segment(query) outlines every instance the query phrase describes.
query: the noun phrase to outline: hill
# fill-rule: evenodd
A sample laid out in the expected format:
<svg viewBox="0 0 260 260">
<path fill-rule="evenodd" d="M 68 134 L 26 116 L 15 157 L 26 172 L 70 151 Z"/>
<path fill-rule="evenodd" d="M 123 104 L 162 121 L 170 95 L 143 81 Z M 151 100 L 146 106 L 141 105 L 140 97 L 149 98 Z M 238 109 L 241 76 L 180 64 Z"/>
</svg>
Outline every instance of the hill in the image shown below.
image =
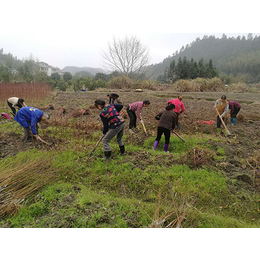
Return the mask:
<svg viewBox="0 0 260 260">
<path fill-rule="evenodd" d="M 237 38 L 228 38 L 224 33 L 221 38 L 217 38 L 214 36 L 204 36 L 203 39 L 197 38 L 196 40 L 182 48 L 171 56 L 165 58 L 162 62 L 148 67 L 149 71 L 146 75 L 153 79 L 157 79 L 159 75 L 163 75 L 166 69 L 174 59 L 177 62 L 179 58 L 185 57 L 189 60 L 193 58 L 197 62 L 202 59 L 207 63 L 211 59 L 213 60 L 213 64 L 217 69 L 221 75 L 236 77 L 248 83 L 260 82 L 260 77 L 258 73 L 260 66 L 260 37 L 258 36 L 253 37 L 253 34 L 248 34 L 247 38 L 238 36 Z"/>
<path fill-rule="evenodd" d="M 67 66 L 63 68 L 63 71 L 71 73 L 73 76 L 78 72 L 83 72 L 81 71 L 88 72 L 94 76 L 97 73 L 106 73 L 104 74 L 108 73 L 104 70 L 100 68 L 84 67 L 68 66 Z"/>
</svg>

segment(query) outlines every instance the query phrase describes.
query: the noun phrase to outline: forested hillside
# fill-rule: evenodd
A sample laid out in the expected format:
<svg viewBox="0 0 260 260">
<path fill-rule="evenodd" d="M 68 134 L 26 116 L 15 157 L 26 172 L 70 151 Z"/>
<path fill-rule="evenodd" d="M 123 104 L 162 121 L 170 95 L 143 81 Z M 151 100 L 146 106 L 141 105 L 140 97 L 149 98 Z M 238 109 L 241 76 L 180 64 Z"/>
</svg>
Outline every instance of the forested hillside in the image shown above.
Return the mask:
<svg viewBox="0 0 260 260">
<path fill-rule="evenodd" d="M 224 33 L 221 38 L 217 38 L 214 36 L 204 36 L 203 39 L 198 38 L 193 42 L 182 47 L 180 51 L 175 52 L 171 57 L 164 59 L 162 63 L 156 64 L 149 67 L 149 72 L 147 75 L 156 80 L 160 75 L 164 75 L 166 69 L 174 59 L 177 62 L 179 58 L 195 59 L 193 61 L 199 62 L 202 58 L 205 62 L 209 62 L 212 58 L 213 65 L 219 72 L 222 77 L 228 76 L 234 79 L 241 80 L 250 83 L 260 82 L 260 77 L 259 73 L 260 69 L 260 37 L 248 34 L 247 38 L 238 36 L 237 38 L 228 38 Z"/>
</svg>

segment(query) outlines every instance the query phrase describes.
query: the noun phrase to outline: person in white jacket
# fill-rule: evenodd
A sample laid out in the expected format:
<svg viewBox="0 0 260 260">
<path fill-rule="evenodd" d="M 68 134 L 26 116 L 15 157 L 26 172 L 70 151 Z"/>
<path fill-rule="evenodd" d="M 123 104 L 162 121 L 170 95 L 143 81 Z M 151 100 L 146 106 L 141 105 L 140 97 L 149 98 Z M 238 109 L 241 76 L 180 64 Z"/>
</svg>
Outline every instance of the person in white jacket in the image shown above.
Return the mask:
<svg viewBox="0 0 260 260">
<path fill-rule="evenodd" d="M 19 109 L 18 110 L 24 106 L 24 107 L 28 107 L 27 106 L 24 102 L 24 99 L 16 97 L 12 97 L 8 99 L 7 102 L 8 106 L 10 107 L 12 111 L 12 115 L 14 116 L 16 115 L 16 111 L 15 107 L 16 105 Z"/>
</svg>

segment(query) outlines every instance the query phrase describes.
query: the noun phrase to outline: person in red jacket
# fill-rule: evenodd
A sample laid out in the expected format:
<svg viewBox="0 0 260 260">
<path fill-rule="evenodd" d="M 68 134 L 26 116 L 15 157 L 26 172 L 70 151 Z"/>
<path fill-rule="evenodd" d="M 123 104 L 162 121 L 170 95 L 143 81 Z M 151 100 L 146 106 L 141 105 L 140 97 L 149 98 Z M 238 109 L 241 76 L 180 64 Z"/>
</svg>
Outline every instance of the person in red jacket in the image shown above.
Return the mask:
<svg viewBox="0 0 260 260">
<path fill-rule="evenodd" d="M 173 99 L 168 101 L 168 105 L 172 103 L 173 104 L 175 105 L 175 109 L 174 112 L 175 112 L 177 116 L 176 120 L 176 124 L 177 128 L 181 129 L 181 126 L 180 126 L 178 121 L 179 117 L 179 115 L 185 111 L 185 109 L 184 105 L 182 101 L 182 96 L 178 96 L 178 98 L 177 99 Z"/>
</svg>

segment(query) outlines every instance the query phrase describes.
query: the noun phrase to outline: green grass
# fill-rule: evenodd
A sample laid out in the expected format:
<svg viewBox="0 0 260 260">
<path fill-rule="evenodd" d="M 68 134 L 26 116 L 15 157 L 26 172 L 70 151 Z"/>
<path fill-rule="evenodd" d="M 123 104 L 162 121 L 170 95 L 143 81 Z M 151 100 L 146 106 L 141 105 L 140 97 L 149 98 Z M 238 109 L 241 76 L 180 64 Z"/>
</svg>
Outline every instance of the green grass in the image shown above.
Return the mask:
<svg viewBox="0 0 260 260">
<path fill-rule="evenodd" d="M 154 138 L 147 139 L 143 145 L 126 145 L 126 155 L 120 156 L 118 147 L 115 141 L 111 143 L 113 153 L 112 158 L 109 162 L 103 160 L 103 150 L 101 144 L 91 158 L 87 160 L 88 155 L 92 147 L 80 151 L 74 150 L 70 145 L 62 151 L 40 151 L 33 149 L 26 152 L 21 152 L 15 156 L 0 161 L 0 168 L 7 167 L 12 168 L 35 159 L 40 156 L 44 159 L 52 158 L 52 167 L 57 170 L 58 178 L 56 182 L 43 187 L 41 191 L 35 193 L 35 197 L 25 202 L 17 215 L 8 217 L 0 221 L 0 226 L 5 227 L 118 227 L 148 227 L 155 219 L 154 214 L 159 208 L 159 217 L 163 217 L 173 213 L 170 218 L 165 220 L 165 227 L 179 215 L 184 214 L 185 216 L 182 222 L 183 227 L 213 228 L 228 227 L 259 227 L 260 207 L 258 194 L 252 194 L 245 190 L 235 193 L 230 193 L 226 177 L 215 167 L 206 166 L 200 167 L 190 167 L 183 163 L 178 163 L 178 159 L 192 148 L 199 147 L 219 156 L 225 157 L 225 147 L 215 150 L 207 143 L 208 138 L 195 136 L 191 138 L 185 135 L 186 143 L 176 138 L 171 138 L 171 153 L 166 155 L 159 146 L 157 151 L 152 151 Z M 92 142 L 87 140 L 84 145 L 94 144 L 100 135 L 95 135 Z M 236 182 L 230 180 L 229 185 L 236 186 Z"/>
</svg>

